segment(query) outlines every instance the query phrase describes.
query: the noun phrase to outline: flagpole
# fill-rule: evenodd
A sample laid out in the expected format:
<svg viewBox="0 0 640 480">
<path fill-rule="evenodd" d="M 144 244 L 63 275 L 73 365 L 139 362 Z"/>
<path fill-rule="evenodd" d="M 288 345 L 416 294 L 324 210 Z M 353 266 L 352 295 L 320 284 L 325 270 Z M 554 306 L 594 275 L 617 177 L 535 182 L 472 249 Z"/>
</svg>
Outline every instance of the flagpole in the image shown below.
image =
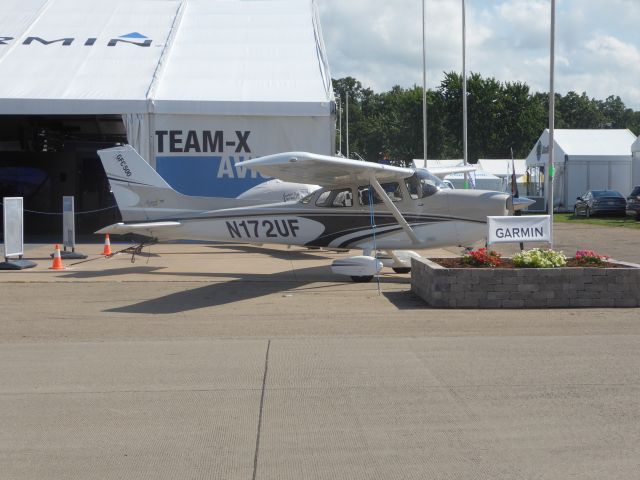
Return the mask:
<svg viewBox="0 0 640 480">
<path fill-rule="evenodd" d="M 349 93 L 347 90 L 346 95 L 346 147 L 346 158 L 350 158 L 349 141 Z"/>
<path fill-rule="evenodd" d="M 467 88 L 466 65 L 466 23 L 465 0 L 462 0 L 462 53 L 463 97 L 463 155 L 464 165 L 468 166 L 468 145 L 467 140 L 468 136 L 467 123 L 468 118 L 467 113 Z M 468 172 L 464 172 L 464 185 L 465 189 L 469 189 L 469 176 Z"/>
<path fill-rule="evenodd" d="M 425 167 L 426 169 L 427 153 L 427 97 L 426 64 L 426 23 L 425 4 L 425 0 L 422 0 L 422 47 L 423 79 L 423 151 L 423 158 L 425 162 Z"/>
<path fill-rule="evenodd" d="M 551 15 L 550 38 L 550 83 L 549 106 L 549 145 L 547 174 L 548 180 L 548 212 L 550 216 L 550 247 L 553 248 L 553 231 L 554 209 L 554 188 L 553 183 L 555 174 L 554 170 L 555 150 L 554 136 L 555 120 L 555 93 L 554 84 L 555 62 L 555 23 L 556 19 L 555 10 L 555 0 L 551 0 Z"/>
</svg>

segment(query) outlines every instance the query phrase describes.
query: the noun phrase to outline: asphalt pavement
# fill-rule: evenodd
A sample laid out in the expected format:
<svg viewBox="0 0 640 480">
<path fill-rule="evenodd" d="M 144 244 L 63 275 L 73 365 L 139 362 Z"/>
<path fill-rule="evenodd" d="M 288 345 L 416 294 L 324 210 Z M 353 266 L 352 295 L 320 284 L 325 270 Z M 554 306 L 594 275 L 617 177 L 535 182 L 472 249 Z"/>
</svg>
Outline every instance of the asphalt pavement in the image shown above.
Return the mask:
<svg viewBox="0 0 640 480">
<path fill-rule="evenodd" d="M 422 479 L 427 478 L 486 479 L 631 479 L 640 471 L 640 314 L 639 309 L 432 310 L 410 292 L 409 275 L 384 273 L 378 282 L 355 285 L 329 273 L 331 260 L 347 254 L 282 247 L 188 244 L 154 245 L 134 258 L 125 252 L 105 259 L 98 243 L 77 246 L 89 259 L 65 261 L 66 271 L 50 271 L 52 245 L 29 245 L 25 255 L 39 264 L 35 269 L 0 274 L 0 479 L 167 479 L 186 478 L 247 479 Z M 556 226 L 555 247 L 569 253 L 586 247 L 625 261 L 640 263 L 640 231 L 595 227 Z M 453 255 L 455 250 L 424 252 L 432 256 Z M 129 245 L 113 244 L 115 252 Z"/>
</svg>

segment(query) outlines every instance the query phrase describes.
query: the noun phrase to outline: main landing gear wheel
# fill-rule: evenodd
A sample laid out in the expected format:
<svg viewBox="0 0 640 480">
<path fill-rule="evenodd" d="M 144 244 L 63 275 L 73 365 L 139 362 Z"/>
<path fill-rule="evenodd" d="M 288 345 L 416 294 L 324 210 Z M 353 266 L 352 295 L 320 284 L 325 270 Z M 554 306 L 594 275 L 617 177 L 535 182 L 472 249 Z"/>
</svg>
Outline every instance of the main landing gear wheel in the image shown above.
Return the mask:
<svg viewBox="0 0 640 480">
<path fill-rule="evenodd" d="M 373 278 L 372 274 L 371 276 L 351 276 L 351 279 L 356 283 L 365 283 L 371 281 Z"/>
<path fill-rule="evenodd" d="M 411 272 L 411 267 L 392 267 L 392 269 L 395 273 L 402 274 L 406 274 Z"/>
</svg>

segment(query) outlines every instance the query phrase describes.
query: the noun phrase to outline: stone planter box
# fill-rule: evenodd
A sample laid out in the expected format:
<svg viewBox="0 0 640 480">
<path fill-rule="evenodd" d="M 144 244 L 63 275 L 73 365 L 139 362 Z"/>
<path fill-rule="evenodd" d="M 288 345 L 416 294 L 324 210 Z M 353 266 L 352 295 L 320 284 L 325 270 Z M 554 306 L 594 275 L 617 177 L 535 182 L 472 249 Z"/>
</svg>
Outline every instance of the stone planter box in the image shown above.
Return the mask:
<svg viewBox="0 0 640 480">
<path fill-rule="evenodd" d="M 444 308 L 551 308 L 574 307 L 640 307 L 640 265 L 622 262 L 615 262 L 627 268 L 599 268 L 587 267 L 544 269 L 528 268 L 513 269 L 469 268 L 446 268 L 427 259 L 418 259 L 412 258 L 411 290 L 430 306 Z"/>
</svg>

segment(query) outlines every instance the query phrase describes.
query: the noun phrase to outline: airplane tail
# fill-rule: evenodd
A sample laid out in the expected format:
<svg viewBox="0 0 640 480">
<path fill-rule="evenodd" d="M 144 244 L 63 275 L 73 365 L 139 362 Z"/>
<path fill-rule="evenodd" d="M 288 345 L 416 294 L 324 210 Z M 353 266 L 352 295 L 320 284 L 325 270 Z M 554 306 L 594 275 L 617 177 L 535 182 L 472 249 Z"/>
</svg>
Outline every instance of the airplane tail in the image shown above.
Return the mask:
<svg viewBox="0 0 640 480">
<path fill-rule="evenodd" d="M 129 145 L 125 145 L 97 151 L 102 163 L 123 219 L 124 223 L 154 222 L 185 217 L 204 211 L 243 206 L 248 203 L 243 200 L 226 198 L 187 196 L 176 191 Z"/>
</svg>

